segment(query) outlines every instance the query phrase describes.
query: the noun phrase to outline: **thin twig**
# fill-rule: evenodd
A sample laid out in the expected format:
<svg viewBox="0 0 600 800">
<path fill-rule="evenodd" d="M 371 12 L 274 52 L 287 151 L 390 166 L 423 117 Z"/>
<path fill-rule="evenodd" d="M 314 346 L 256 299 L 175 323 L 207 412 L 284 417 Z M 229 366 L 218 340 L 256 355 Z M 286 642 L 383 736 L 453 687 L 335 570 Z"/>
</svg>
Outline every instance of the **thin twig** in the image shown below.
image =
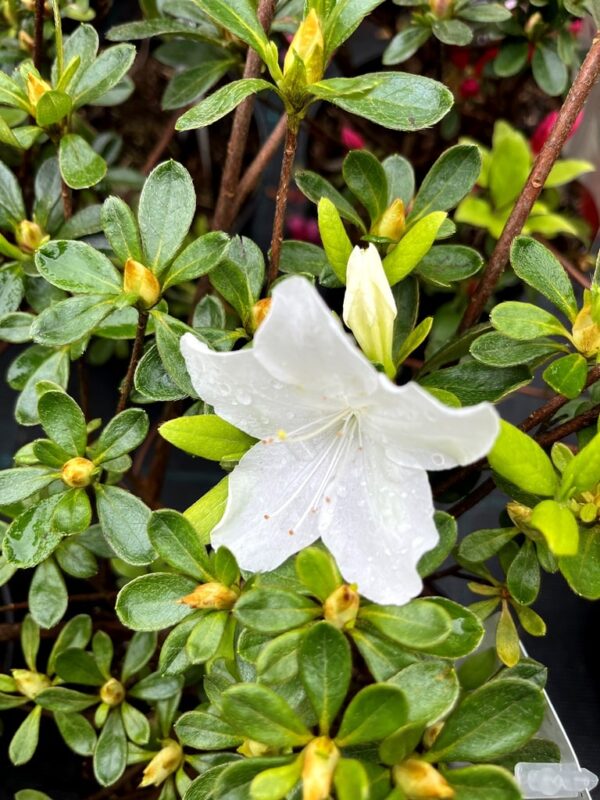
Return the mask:
<svg viewBox="0 0 600 800">
<path fill-rule="evenodd" d="M 228 230 L 234 217 L 231 212 L 231 207 L 235 198 L 254 107 L 255 97 L 251 96 L 245 100 L 238 106 L 234 115 L 221 182 L 220 189 L 214 213 L 212 226 L 214 230 Z M 258 17 L 265 31 L 269 31 L 274 14 L 276 0 L 260 0 L 257 12 Z M 250 48 L 247 54 L 243 78 L 255 78 L 259 76 L 261 69 L 261 61 L 257 53 Z"/>
<path fill-rule="evenodd" d="M 471 298 L 460 325 L 461 332 L 467 329 L 478 321 L 506 266 L 512 242 L 521 231 L 547 179 L 551 169 L 557 159 L 577 117 L 584 105 L 600 72 L 600 33 L 597 33 L 562 107 L 557 120 L 548 138 L 536 159 L 528 179 L 510 215 L 479 283 Z"/>
<path fill-rule="evenodd" d="M 176 132 L 175 126 L 180 116 L 186 109 L 180 109 L 169 118 L 161 136 L 155 146 L 150 153 L 142 168 L 143 175 L 148 175 L 156 165 L 171 142 Z"/>
<path fill-rule="evenodd" d="M 233 219 L 236 218 L 242 205 L 256 187 L 267 166 L 278 151 L 285 136 L 287 128 L 287 115 L 284 114 L 244 173 L 240 181 L 232 207 L 231 214 Z"/>
<path fill-rule="evenodd" d="M 77 594 L 69 595 L 69 603 L 81 603 L 96 602 L 104 600 L 107 601 L 112 601 L 118 593 L 116 590 L 109 592 L 100 592 Z M 0 607 L 0 613 L 5 613 L 17 610 L 24 610 L 29 608 L 29 601 L 20 601 L 14 603 L 8 604 Z"/>
<path fill-rule="evenodd" d="M 277 191 L 275 213 L 270 253 L 270 262 L 268 274 L 268 284 L 272 283 L 278 275 L 281 250 L 284 232 L 285 217 L 289 188 L 297 145 L 297 126 L 290 124 L 288 119 L 279 183 Z"/>
<path fill-rule="evenodd" d="M 142 354 L 146 329 L 148 321 L 148 311 L 140 311 L 139 314 L 135 338 L 131 354 L 128 368 L 121 391 L 116 413 L 122 412 L 126 407 L 133 384 L 136 368 Z"/>
<path fill-rule="evenodd" d="M 39 71 L 41 67 L 44 55 L 44 36 L 43 38 L 44 28 L 45 0 L 36 0 L 35 5 L 34 36 L 34 48 L 33 59 L 35 68 Z"/>
</svg>

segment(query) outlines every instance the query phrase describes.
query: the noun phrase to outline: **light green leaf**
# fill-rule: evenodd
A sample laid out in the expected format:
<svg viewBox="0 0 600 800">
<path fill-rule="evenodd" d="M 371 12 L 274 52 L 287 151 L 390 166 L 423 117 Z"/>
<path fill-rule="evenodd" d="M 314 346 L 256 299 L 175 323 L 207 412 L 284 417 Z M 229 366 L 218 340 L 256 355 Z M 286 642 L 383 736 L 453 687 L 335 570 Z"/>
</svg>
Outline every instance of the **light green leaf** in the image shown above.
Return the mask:
<svg viewBox="0 0 600 800">
<path fill-rule="evenodd" d="M 86 140 L 77 134 L 66 134 L 60 138 L 59 157 L 60 172 L 65 182 L 70 188 L 78 190 L 89 188 L 95 185 L 105 177 L 107 170 L 107 165 L 104 159 L 93 150 Z"/>
<path fill-rule="evenodd" d="M 143 631 L 161 630 L 176 624 L 192 613 L 193 609 L 177 601 L 194 591 L 198 582 L 187 577 L 166 573 L 154 573 L 138 577 L 126 584 L 117 597 L 116 609 L 119 619 L 128 627 L 134 630 Z"/>
<path fill-rule="evenodd" d="M 440 227 L 446 218 L 446 212 L 437 211 L 429 214 L 418 221 L 407 231 L 394 248 L 383 260 L 384 269 L 391 286 L 397 283 L 404 278 L 413 270 L 432 247 Z"/>
<path fill-rule="evenodd" d="M 569 556 L 577 554 L 579 543 L 579 532 L 577 523 L 568 506 L 553 500 L 544 500 L 535 507 L 530 519 L 531 526 L 542 532 L 552 553 L 558 556 Z"/>
<path fill-rule="evenodd" d="M 347 264 L 352 251 L 352 244 L 346 232 L 339 212 L 333 202 L 328 197 L 322 197 L 318 203 L 318 223 L 323 247 L 330 265 L 337 278 L 345 285 Z"/>
<path fill-rule="evenodd" d="M 262 79 L 242 79 L 231 82 L 222 87 L 181 116 L 176 125 L 177 130 L 187 130 L 205 127 L 222 118 L 235 108 L 248 97 L 266 89 L 274 89 L 273 85 Z"/>
<path fill-rule="evenodd" d="M 566 272 L 558 260 L 549 250 L 536 240 L 529 237 L 519 236 L 514 241 L 511 248 L 511 264 L 517 276 L 542 294 L 573 323 L 578 312 L 578 305 L 574 293 L 571 281 Z"/>
<path fill-rule="evenodd" d="M 216 461 L 237 461 L 256 443 L 255 439 L 214 414 L 204 414 L 193 416 L 183 416 L 164 423 L 160 428 L 160 433 L 162 437 L 178 448 L 192 455 Z"/>
<path fill-rule="evenodd" d="M 526 492 L 536 495 L 552 497 L 558 488 L 558 478 L 551 461 L 539 445 L 528 435 L 502 419 L 500 433 L 488 457 L 492 469 L 504 478 Z"/>
<path fill-rule="evenodd" d="M 531 304 L 513 301 L 509 301 L 498 304 L 491 312 L 490 318 L 494 327 L 508 337 L 517 340 L 528 340 L 546 336 L 558 336 L 570 339 L 570 334 L 559 321 L 556 317 L 544 309 Z"/>
</svg>

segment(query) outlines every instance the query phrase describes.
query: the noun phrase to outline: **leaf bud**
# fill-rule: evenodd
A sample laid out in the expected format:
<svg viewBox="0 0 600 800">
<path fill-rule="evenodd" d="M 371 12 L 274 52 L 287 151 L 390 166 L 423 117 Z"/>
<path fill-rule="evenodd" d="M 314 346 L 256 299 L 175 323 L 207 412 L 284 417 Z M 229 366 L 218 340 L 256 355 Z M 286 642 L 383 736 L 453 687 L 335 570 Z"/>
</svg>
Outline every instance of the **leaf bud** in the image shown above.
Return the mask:
<svg viewBox="0 0 600 800">
<path fill-rule="evenodd" d="M 129 257 L 125 263 L 124 270 L 123 291 L 128 294 L 134 294 L 137 298 L 137 304 L 143 309 L 148 309 L 157 304 L 161 294 L 160 285 L 154 274 L 147 268 L 139 262 Z"/>
<path fill-rule="evenodd" d="M 18 691 L 23 695 L 32 700 L 42 691 L 51 686 L 51 681 L 49 677 L 43 674 L 37 672 L 24 669 L 13 669 L 12 674 Z"/>
<path fill-rule="evenodd" d="M 29 253 L 33 253 L 50 239 L 49 235 L 44 233 L 41 227 L 35 222 L 28 220 L 23 220 L 16 225 L 15 238 L 18 245 L 23 252 Z"/>
<path fill-rule="evenodd" d="M 336 589 L 326 600 L 323 606 L 324 616 L 325 620 L 338 629 L 350 629 L 354 627 L 359 609 L 360 601 L 360 597 L 356 589 L 356 585 L 352 585 L 344 584 Z"/>
<path fill-rule="evenodd" d="M 27 95 L 32 108 L 35 109 L 40 99 L 44 94 L 52 89 L 51 85 L 46 81 L 36 75 L 32 71 L 27 75 L 26 84 Z"/>
<path fill-rule="evenodd" d="M 61 471 L 61 478 L 66 485 L 72 488 L 84 488 L 90 484 L 96 468 L 93 462 L 86 458 L 82 457 L 74 457 L 64 464 Z"/>
<path fill-rule="evenodd" d="M 325 67 L 323 34 L 320 19 L 313 7 L 301 23 L 290 45 L 285 57 L 283 72 L 285 78 L 293 72 L 296 58 L 300 60 L 304 67 L 306 83 L 310 84 L 318 82 L 322 78 Z"/>
<path fill-rule="evenodd" d="M 396 198 L 388 207 L 372 226 L 371 233 L 375 236 L 386 238 L 396 242 L 400 239 L 404 231 L 405 223 L 405 215 L 404 204 L 401 198 Z"/>
<path fill-rule="evenodd" d="M 162 749 L 153 757 L 144 770 L 142 780 L 139 785 L 142 788 L 152 786 L 158 787 L 174 772 L 180 767 L 183 757 L 183 751 L 181 745 L 173 739 L 168 739 L 163 742 Z"/>
<path fill-rule="evenodd" d="M 100 698 L 107 706 L 114 707 L 120 705 L 125 698 L 125 690 L 122 684 L 115 678 L 111 678 L 104 683 L 100 690 Z"/>
<path fill-rule="evenodd" d="M 434 766 L 416 757 L 407 760 L 393 767 L 393 776 L 395 784 L 404 794 L 408 800 L 442 800 L 454 797 L 455 792 L 445 779 Z"/>
<path fill-rule="evenodd" d="M 195 609 L 230 610 L 238 599 L 238 594 L 230 588 L 218 582 L 209 582 L 204 584 L 200 584 L 189 594 L 179 599 L 177 602 L 188 606 Z"/>
<path fill-rule="evenodd" d="M 333 741 L 325 736 L 314 738 L 307 746 L 303 752 L 304 757 L 302 773 L 303 800 L 328 800 L 331 794 L 334 774 L 340 757 L 339 751 Z"/>
</svg>

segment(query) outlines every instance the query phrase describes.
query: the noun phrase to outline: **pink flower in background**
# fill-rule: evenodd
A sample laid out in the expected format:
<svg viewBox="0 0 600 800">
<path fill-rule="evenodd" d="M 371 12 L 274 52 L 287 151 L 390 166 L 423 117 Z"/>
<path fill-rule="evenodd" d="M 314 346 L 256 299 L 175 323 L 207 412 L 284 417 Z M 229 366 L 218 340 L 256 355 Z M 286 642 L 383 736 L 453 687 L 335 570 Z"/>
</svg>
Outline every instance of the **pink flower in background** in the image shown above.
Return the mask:
<svg viewBox="0 0 600 800">
<path fill-rule="evenodd" d="M 460 93 L 463 99 L 468 99 L 476 96 L 479 94 L 481 87 L 480 83 L 478 79 L 473 77 L 465 79 L 460 85 Z"/>
<path fill-rule="evenodd" d="M 341 131 L 341 141 L 345 148 L 349 150 L 356 149 L 361 149 L 365 148 L 366 144 L 364 137 L 358 132 L 350 126 L 344 125 Z"/>
<path fill-rule="evenodd" d="M 569 30 L 574 37 L 577 37 L 580 33 L 583 27 L 583 19 L 577 19 L 570 23 Z"/>
<path fill-rule="evenodd" d="M 313 219 L 306 218 L 298 214 L 294 215 L 290 215 L 287 221 L 287 229 L 292 238 L 298 240 L 316 244 L 320 244 L 320 236 L 317 221 Z"/>
<path fill-rule="evenodd" d="M 552 111 L 546 115 L 538 125 L 531 138 L 531 146 L 534 153 L 538 155 L 548 138 L 558 118 L 559 111 Z M 575 121 L 569 134 L 569 138 L 575 134 L 583 119 L 583 111 L 581 111 Z"/>
</svg>

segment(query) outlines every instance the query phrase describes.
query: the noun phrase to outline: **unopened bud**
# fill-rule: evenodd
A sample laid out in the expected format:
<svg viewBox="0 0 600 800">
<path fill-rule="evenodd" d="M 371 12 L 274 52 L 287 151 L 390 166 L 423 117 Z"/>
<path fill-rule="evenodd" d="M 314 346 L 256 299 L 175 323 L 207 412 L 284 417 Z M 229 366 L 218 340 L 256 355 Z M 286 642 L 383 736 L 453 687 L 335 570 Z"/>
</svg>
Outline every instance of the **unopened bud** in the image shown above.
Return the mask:
<svg viewBox="0 0 600 800">
<path fill-rule="evenodd" d="M 271 307 L 272 299 L 270 298 L 265 298 L 256 302 L 252 308 L 251 317 L 252 332 L 256 331 L 262 322 L 266 319 Z"/>
<path fill-rule="evenodd" d="M 160 297 L 160 285 L 154 274 L 147 268 L 136 260 L 129 258 L 126 262 L 124 268 L 124 278 L 123 289 L 125 293 L 137 295 L 138 303 L 143 309 L 148 309 L 154 306 L 158 301 Z"/>
<path fill-rule="evenodd" d="M 353 628 L 355 624 L 360 604 L 360 598 L 355 585 L 350 585 L 344 584 L 334 591 L 326 600 L 323 606 L 324 616 L 325 620 L 340 630 Z"/>
<path fill-rule="evenodd" d="M 578 351 L 586 357 L 592 357 L 597 355 L 600 351 L 600 328 L 593 319 L 591 297 L 590 293 L 586 292 L 584 296 L 585 299 L 583 307 L 578 314 L 573 325 L 572 332 L 573 342 Z"/>
<path fill-rule="evenodd" d="M 183 750 L 179 743 L 171 739 L 168 739 L 163 742 L 163 747 L 152 759 L 143 771 L 143 778 L 139 785 L 141 788 L 152 786 L 158 787 L 174 772 L 178 769 L 182 762 L 183 756 Z"/>
<path fill-rule="evenodd" d="M 91 483 L 93 474 L 96 468 L 92 461 L 86 458 L 80 457 L 75 457 L 66 462 L 63 466 L 61 472 L 61 478 L 66 485 L 72 488 L 82 488 L 87 486 Z"/>
<path fill-rule="evenodd" d="M 393 767 L 393 776 L 395 783 L 409 800 L 441 800 L 454 797 L 455 792 L 438 770 L 430 764 L 417 758 L 410 758 L 400 764 Z"/>
<path fill-rule="evenodd" d="M 328 800 L 331 794 L 334 773 L 340 757 L 339 751 L 333 741 L 324 735 L 314 739 L 305 747 L 302 774 L 303 800 Z"/>
<path fill-rule="evenodd" d="M 283 71 L 285 75 L 290 73 L 293 69 L 295 57 L 299 58 L 304 65 L 307 84 L 317 83 L 322 78 L 325 66 L 324 55 L 324 40 L 320 21 L 314 7 L 301 23 L 291 43 L 285 58 Z"/>
<path fill-rule="evenodd" d="M 543 20 L 542 16 L 540 12 L 536 12 L 528 19 L 524 26 L 524 30 L 527 36 L 530 36 L 534 30 Z"/>
<path fill-rule="evenodd" d="M 33 253 L 50 239 L 49 235 L 45 234 L 41 227 L 35 222 L 28 220 L 22 220 L 17 226 L 15 232 L 16 241 L 22 251 L 29 253 Z"/>
<path fill-rule="evenodd" d="M 18 40 L 20 48 L 25 51 L 30 53 L 34 51 L 35 43 L 33 37 L 24 30 L 20 29 L 18 36 Z"/>
<path fill-rule="evenodd" d="M 125 690 L 122 684 L 115 678 L 111 678 L 100 688 L 100 697 L 103 703 L 112 707 L 120 705 L 125 698 Z"/>
<path fill-rule="evenodd" d="M 453 0 L 429 0 L 429 6 L 430 10 L 437 19 L 443 19 L 448 17 L 453 7 Z"/>
<path fill-rule="evenodd" d="M 237 593 L 230 588 L 218 582 L 209 582 L 207 583 L 198 585 L 191 593 L 179 599 L 178 603 L 187 605 L 192 608 L 197 609 L 230 610 L 238 599 Z"/>
<path fill-rule="evenodd" d="M 34 671 L 22 669 L 12 669 L 12 675 L 18 691 L 23 695 L 32 700 L 42 691 L 51 686 L 51 681 L 49 677 Z"/>
<path fill-rule="evenodd" d="M 29 73 L 27 76 L 26 85 L 27 93 L 30 104 L 35 109 L 40 99 L 44 94 L 52 89 L 51 85 L 46 81 L 40 78 L 33 73 Z"/>
<path fill-rule="evenodd" d="M 237 752 L 249 758 L 261 757 L 273 754 L 275 751 L 269 746 L 251 739 L 245 739 L 240 747 L 237 748 Z"/>
<path fill-rule="evenodd" d="M 374 224 L 371 229 L 371 233 L 375 236 L 387 238 L 393 241 L 398 241 L 403 233 L 405 224 L 405 214 L 403 201 L 397 197 L 388 207 Z"/>
<path fill-rule="evenodd" d="M 532 509 L 527 506 L 515 501 L 512 501 L 507 504 L 506 509 L 509 516 L 514 525 L 521 530 L 530 530 L 530 522 L 532 513 Z"/>
<path fill-rule="evenodd" d="M 433 745 L 440 734 L 444 726 L 444 722 L 440 721 L 427 728 L 423 736 L 423 744 L 426 749 L 430 749 Z"/>
</svg>

